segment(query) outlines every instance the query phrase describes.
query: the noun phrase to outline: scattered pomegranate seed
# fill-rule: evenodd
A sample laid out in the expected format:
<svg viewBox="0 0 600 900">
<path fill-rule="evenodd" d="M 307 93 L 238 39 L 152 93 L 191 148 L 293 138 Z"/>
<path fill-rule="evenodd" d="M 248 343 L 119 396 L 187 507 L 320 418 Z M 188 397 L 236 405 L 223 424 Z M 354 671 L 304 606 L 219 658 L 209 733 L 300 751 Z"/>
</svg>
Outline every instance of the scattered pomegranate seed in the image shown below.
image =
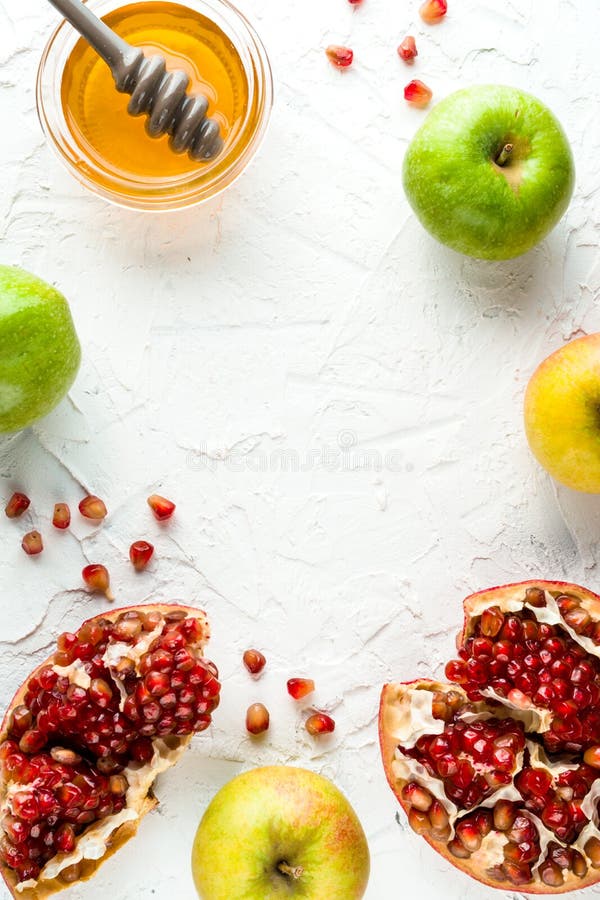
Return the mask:
<svg viewBox="0 0 600 900">
<path fill-rule="evenodd" d="M 305 727 L 309 734 L 315 736 L 332 733 L 335 729 L 335 722 L 331 717 L 323 713 L 315 713 L 306 720 Z"/>
<path fill-rule="evenodd" d="M 138 572 L 145 569 L 153 555 L 154 551 L 154 546 L 148 542 L 143 540 L 133 542 L 130 548 L 129 553 L 130 560 Z"/>
<path fill-rule="evenodd" d="M 42 538 L 39 532 L 34 530 L 25 535 L 22 540 L 22 547 L 27 555 L 39 555 L 43 550 L 43 543 Z"/>
<path fill-rule="evenodd" d="M 270 717 L 267 708 L 261 703 L 255 703 L 248 708 L 246 716 L 246 727 L 248 732 L 254 735 L 258 735 L 267 731 L 270 723 Z"/>
<path fill-rule="evenodd" d="M 348 0 L 348 2 L 352 5 L 356 6 L 361 4 L 364 1 L 362 0 Z"/>
<path fill-rule="evenodd" d="M 300 700 L 305 698 L 315 690 L 315 683 L 312 679 L 296 678 L 292 678 L 287 681 L 287 689 L 290 696 L 295 700 Z"/>
<path fill-rule="evenodd" d="M 429 24 L 438 22 L 446 15 L 448 8 L 447 0 L 425 0 L 419 10 L 420 15 L 423 20 Z"/>
<path fill-rule="evenodd" d="M 159 495 L 151 495 L 147 501 L 154 514 L 155 518 L 160 521 L 164 521 L 170 519 L 176 509 L 176 505 L 171 501 Z"/>
<path fill-rule="evenodd" d="M 430 102 L 433 96 L 430 88 L 418 79 L 413 79 L 404 89 L 404 96 L 407 101 L 413 105 L 422 108 L 426 107 Z"/>
<path fill-rule="evenodd" d="M 331 63 L 338 68 L 347 68 L 352 64 L 354 56 L 352 49 L 338 45 L 329 45 L 326 49 L 326 54 Z"/>
<path fill-rule="evenodd" d="M 266 662 L 265 656 L 259 651 L 252 649 L 248 649 L 243 656 L 243 663 L 250 674 L 257 675 L 264 669 Z"/>
<path fill-rule="evenodd" d="M 20 517 L 28 508 L 30 505 L 30 499 L 24 494 L 16 491 L 11 497 L 6 506 L 5 509 L 6 516 L 11 519 Z"/>
<path fill-rule="evenodd" d="M 397 51 L 400 58 L 406 62 L 412 62 L 418 54 L 415 39 L 414 37 L 409 35 L 405 37 L 401 44 L 398 46 Z"/>
<path fill-rule="evenodd" d="M 90 564 L 82 569 L 82 578 L 91 591 L 105 594 L 108 600 L 112 601 L 114 597 L 110 589 L 110 577 L 108 571 L 104 565 L 98 564 Z"/>
<path fill-rule="evenodd" d="M 71 515 L 69 506 L 65 503 L 57 503 L 54 508 L 53 521 L 53 526 L 59 529 L 63 530 L 69 527 L 71 520 Z"/>
<path fill-rule="evenodd" d="M 107 509 L 103 501 L 95 495 L 89 495 L 79 503 L 79 510 L 82 516 L 89 519 L 99 521 L 103 519 L 107 516 Z"/>
</svg>

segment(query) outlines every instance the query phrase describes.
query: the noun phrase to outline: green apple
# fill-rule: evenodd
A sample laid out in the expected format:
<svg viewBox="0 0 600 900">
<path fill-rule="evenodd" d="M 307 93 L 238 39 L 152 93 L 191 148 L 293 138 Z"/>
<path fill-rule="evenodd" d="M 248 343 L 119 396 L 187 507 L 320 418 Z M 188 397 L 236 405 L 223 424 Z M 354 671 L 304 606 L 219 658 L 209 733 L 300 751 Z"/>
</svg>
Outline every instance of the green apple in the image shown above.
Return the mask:
<svg viewBox="0 0 600 900">
<path fill-rule="evenodd" d="M 197 831 L 192 854 L 192 869 L 197 890 L 201 900 L 276 900 L 296 897 L 305 900 L 361 900 L 366 889 L 370 868 L 368 844 L 358 818 L 347 800 L 328 779 L 306 770 L 283 765 L 256 769 L 237 777 L 222 788 L 208 807 Z"/>
<path fill-rule="evenodd" d="M 431 112 L 409 146 L 404 162 L 404 187 L 411 206 L 426 229 L 441 242 L 466 255 L 491 260 L 507 259 L 523 254 L 539 242 L 559 220 L 568 206 L 574 185 L 574 166 L 569 143 L 557 119 L 538 99 L 524 92 L 508 86 L 484 85 L 460 90 L 439 103 Z"/>
<path fill-rule="evenodd" d="M 535 371 L 528 385 L 525 398 L 525 425 L 527 437 L 533 453 L 545 469 L 558 481 L 578 491 L 600 494 L 600 334 L 596 333 L 572 341 L 546 358 Z"/>
<path fill-rule="evenodd" d="M 0 266 L 0 432 L 13 432 L 24 428 L 51 411 L 67 392 L 74 380 L 79 367 L 81 355 L 80 347 L 66 298 L 50 285 L 36 277 L 16 267 Z"/>
</svg>

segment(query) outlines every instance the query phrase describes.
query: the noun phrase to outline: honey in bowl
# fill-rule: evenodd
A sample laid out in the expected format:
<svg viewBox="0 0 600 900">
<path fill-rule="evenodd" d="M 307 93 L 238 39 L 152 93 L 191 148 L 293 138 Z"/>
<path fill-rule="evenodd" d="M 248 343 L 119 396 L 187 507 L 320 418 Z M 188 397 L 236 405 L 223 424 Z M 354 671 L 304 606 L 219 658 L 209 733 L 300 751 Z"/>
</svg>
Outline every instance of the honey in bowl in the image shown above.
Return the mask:
<svg viewBox="0 0 600 900">
<path fill-rule="evenodd" d="M 175 3 L 151 1 L 124 6 L 102 16 L 109 26 L 131 44 L 140 47 L 148 54 L 158 53 L 164 56 L 169 70 L 182 69 L 190 76 L 190 93 L 204 93 L 209 102 L 208 114 L 218 122 L 225 145 L 218 157 L 208 163 L 195 162 L 186 154 L 176 154 L 169 146 L 168 137 L 152 138 L 145 131 L 146 116 L 132 117 L 127 110 L 129 95 L 117 93 L 109 67 L 83 39 L 78 41 L 65 66 L 61 91 L 62 106 L 65 120 L 74 140 L 102 177 L 102 170 L 108 170 L 112 177 L 138 181 L 178 182 L 210 167 L 219 166 L 242 129 L 248 110 L 249 94 L 247 77 L 242 60 L 234 44 L 218 25 L 200 12 Z"/>
</svg>

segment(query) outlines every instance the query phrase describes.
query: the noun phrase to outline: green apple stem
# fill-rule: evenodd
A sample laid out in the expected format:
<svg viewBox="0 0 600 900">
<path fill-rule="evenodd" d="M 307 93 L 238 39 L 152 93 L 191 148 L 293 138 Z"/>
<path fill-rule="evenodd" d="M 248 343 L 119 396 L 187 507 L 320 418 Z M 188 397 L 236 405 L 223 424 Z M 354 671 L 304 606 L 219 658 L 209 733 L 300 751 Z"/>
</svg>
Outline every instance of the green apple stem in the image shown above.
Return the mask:
<svg viewBox="0 0 600 900">
<path fill-rule="evenodd" d="M 504 146 L 497 157 L 495 161 L 497 165 L 501 167 L 506 164 L 513 150 L 513 144 L 507 142 Z"/>
<path fill-rule="evenodd" d="M 290 866 L 285 862 L 280 862 L 278 865 L 278 870 L 283 874 L 291 877 L 296 880 L 300 879 L 304 873 L 304 868 L 300 866 L 294 867 Z"/>
</svg>

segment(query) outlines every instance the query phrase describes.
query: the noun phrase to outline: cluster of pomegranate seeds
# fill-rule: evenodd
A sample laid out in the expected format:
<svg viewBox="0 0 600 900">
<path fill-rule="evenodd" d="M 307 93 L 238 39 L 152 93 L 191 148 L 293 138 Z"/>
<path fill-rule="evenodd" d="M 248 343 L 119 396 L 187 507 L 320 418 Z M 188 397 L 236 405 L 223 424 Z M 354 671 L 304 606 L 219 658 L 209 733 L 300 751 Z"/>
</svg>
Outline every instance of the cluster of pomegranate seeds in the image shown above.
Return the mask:
<svg viewBox="0 0 600 900">
<path fill-rule="evenodd" d="M 64 530 L 69 527 L 71 520 L 71 515 L 69 506 L 66 503 L 60 502 L 55 504 L 52 523 L 54 527 L 60 530 Z"/>
<path fill-rule="evenodd" d="M 92 592 L 104 594 L 109 601 L 115 600 L 110 588 L 110 577 L 107 568 L 101 564 L 88 564 L 82 571 L 82 577 L 85 584 Z"/>
<path fill-rule="evenodd" d="M 551 710 L 553 714 L 550 730 L 543 735 L 545 746 L 552 752 L 578 752 L 589 746 L 600 744 L 600 661 L 573 640 L 562 626 L 538 622 L 532 613 L 526 610 L 505 615 L 497 606 L 485 610 L 475 625 L 474 633 L 459 650 L 459 659 L 448 662 L 445 673 L 449 680 L 462 685 L 471 700 L 483 700 L 482 687 L 491 687 L 498 696 L 521 708 L 536 707 Z M 581 607 L 572 603 L 573 598 L 564 597 L 556 600 L 565 618 Z"/>
<path fill-rule="evenodd" d="M 447 13 L 448 7 L 447 0 L 426 0 L 419 9 L 419 13 L 421 17 L 426 23 L 431 24 L 437 23 L 444 18 Z"/>
<path fill-rule="evenodd" d="M 135 542 L 130 546 L 129 557 L 136 571 L 141 571 L 145 569 L 150 561 L 154 553 L 154 546 L 150 543 L 144 540 L 140 540 Z"/>
<path fill-rule="evenodd" d="M 68 853 L 74 850 L 77 836 L 91 823 L 118 812 L 125 806 L 128 783 L 124 775 L 103 776 L 74 752 L 63 748 L 53 748 L 50 753 L 40 753 L 29 757 L 22 753 L 14 741 L 7 740 L 0 747 L 0 766 L 4 779 L 12 784 L 7 810 L 1 822 L 0 857 L 11 869 L 15 870 L 20 881 L 37 878 L 44 864 L 58 853 Z"/>
<path fill-rule="evenodd" d="M 403 61 L 407 62 L 412 62 L 418 55 L 415 38 L 408 34 L 400 44 L 397 49 L 398 54 Z"/>
<path fill-rule="evenodd" d="M 339 45 L 329 45 L 326 49 L 326 54 L 330 62 L 337 68 L 346 68 L 352 65 L 354 57 L 353 50 L 347 47 Z"/>
<path fill-rule="evenodd" d="M 7 739 L 0 746 L 0 763 L 4 782 L 11 785 L 7 811 L 0 823 L 5 834 L 0 838 L 0 856 L 22 881 L 37 877 L 45 862 L 57 853 L 72 851 L 77 836 L 91 823 L 119 811 L 125 804 L 128 783 L 123 771 L 131 763 L 149 763 L 154 755 L 152 738 L 170 735 L 184 736 L 207 729 L 219 700 L 218 672 L 213 663 L 196 655 L 202 635 L 202 624 L 182 610 L 165 613 L 133 610 L 122 612 L 116 620 L 96 619 L 84 624 L 76 634 L 66 632 L 59 637 L 53 660 L 29 680 L 21 704 L 13 708 L 7 727 Z M 79 874 L 70 870 L 64 877 L 75 881 Z"/>
<path fill-rule="evenodd" d="M 24 494 L 20 492 L 15 492 L 9 500 L 5 508 L 5 513 L 7 517 L 12 519 L 20 517 L 30 506 L 30 499 Z"/>
<path fill-rule="evenodd" d="M 83 517 L 95 521 L 100 521 L 107 517 L 108 512 L 105 503 L 98 497 L 94 495 L 89 495 L 79 502 L 79 511 Z"/>
<path fill-rule="evenodd" d="M 407 102 L 417 107 L 422 108 L 426 107 L 430 102 L 433 95 L 431 89 L 419 79 L 413 79 L 404 89 L 404 96 Z"/>
<path fill-rule="evenodd" d="M 170 519 L 175 511 L 176 505 L 171 501 L 159 495 L 150 495 L 147 501 L 156 519 L 161 522 Z"/>
<path fill-rule="evenodd" d="M 300 678 L 292 678 L 287 681 L 287 689 L 289 694 L 294 700 L 298 701 L 303 699 L 315 691 L 315 683 L 312 679 Z"/>
<path fill-rule="evenodd" d="M 525 807 L 540 817 L 544 825 L 553 832 L 558 839 L 565 843 L 572 843 L 589 820 L 581 809 L 581 802 L 588 793 L 593 783 L 598 776 L 598 772 L 586 765 L 563 772 L 554 778 L 548 769 L 537 767 L 524 767 L 515 778 L 515 786 L 523 798 Z"/>
<path fill-rule="evenodd" d="M 249 733 L 256 736 L 262 734 L 268 730 L 270 723 L 270 716 L 266 707 L 261 703 L 253 703 L 248 709 L 246 715 L 246 728 Z"/>
<path fill-rule="evenodd" d="M 243 663 L 248 672 L 253 675 L 257 675 L 261 673 L 266 664 L 266 658 L 260 651 L 253 649 L 248 649 L 243 655 Z"/>
<path fill-rule="evenodd" d="M 36 530 L 29 532 L 23 537 L 21 545 L 26 554 L 32 556 L 40 554 L 43 550 L 43 542 L 41 534 Z"/>
</svg>

